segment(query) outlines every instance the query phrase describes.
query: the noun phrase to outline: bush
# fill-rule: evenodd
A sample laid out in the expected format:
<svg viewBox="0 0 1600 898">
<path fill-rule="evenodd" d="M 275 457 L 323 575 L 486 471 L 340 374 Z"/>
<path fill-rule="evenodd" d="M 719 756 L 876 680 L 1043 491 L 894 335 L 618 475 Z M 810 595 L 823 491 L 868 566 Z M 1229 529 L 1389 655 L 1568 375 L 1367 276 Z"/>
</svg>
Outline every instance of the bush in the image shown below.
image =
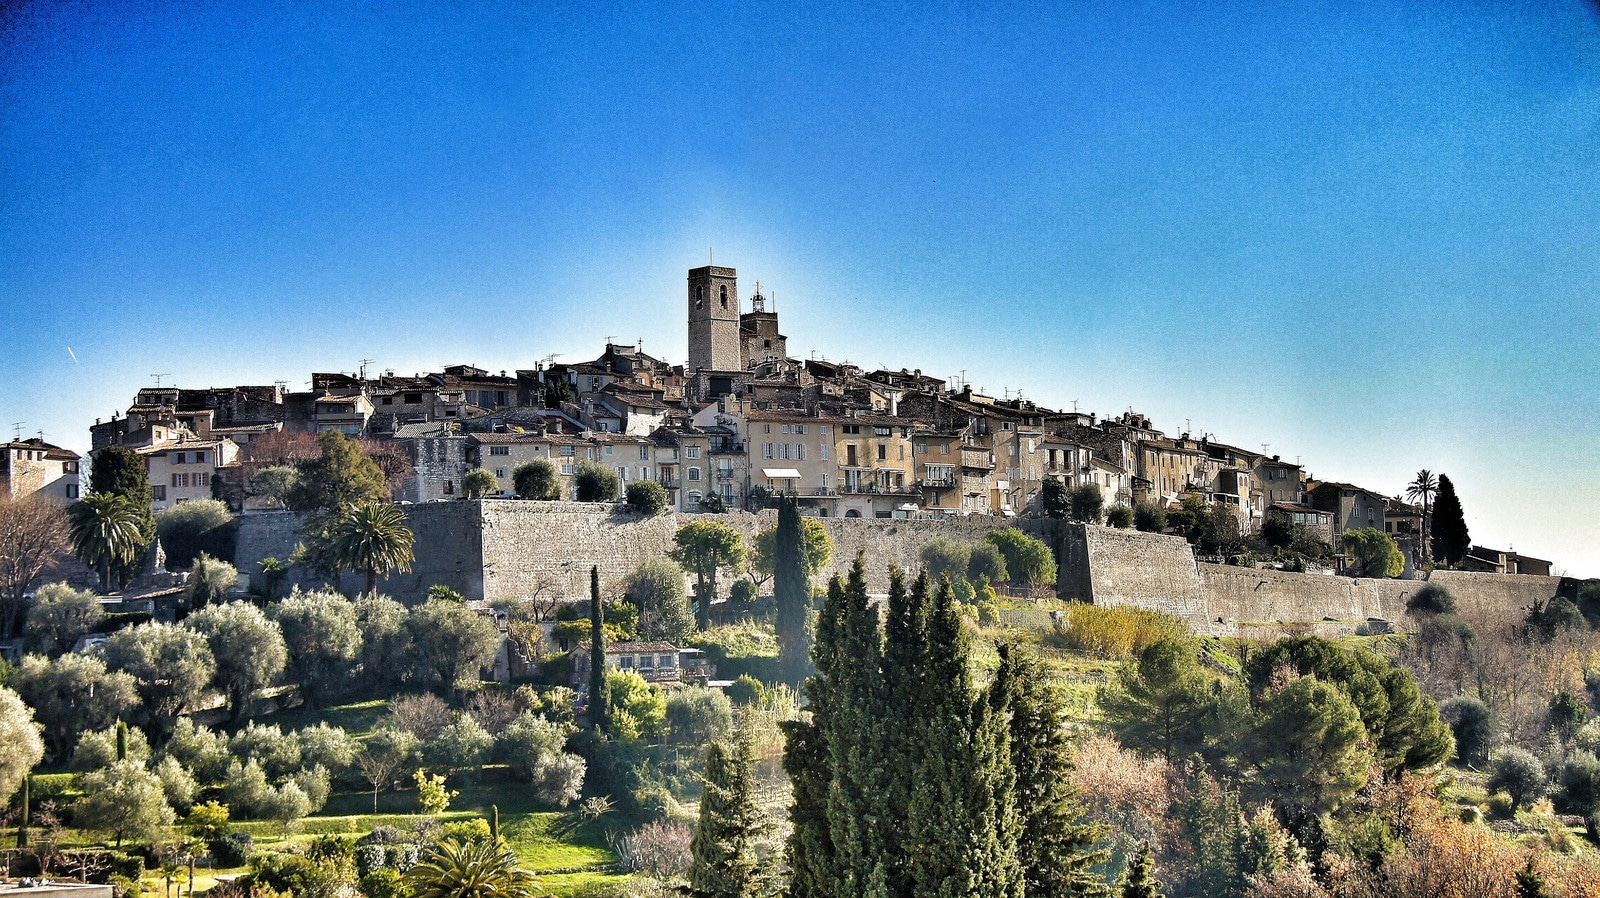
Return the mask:
<svg viewBox="0 0 1600 898">
<path fill-rule="evenodd" d="M 253 836 L 246 832 L 234 832 L 208 843 L 208 844 L 218 867 L 239 867 L 246 864 L 254 850 Z"/>
<path fill-rule="evenodd" d="M 961 578 L 967 575 L 972 550 L 971 546 L 943 537 L 937 537 L 926 542 L 920 553 L 920 559 L 926 571 L 931 578 L 937 579 L 940 575 L 948 572 L 954 578 Z"/>
<path fill-rule="evenodd" d="M 1039 540 L 1015 528 L 1007 528 L 985 534 L 984 541 L 998 549 L 1004 560 L 1008 582 L 1025 587 L 1054 585 L 1057 572 L 1054 558 L 1049 547 Z M 990 577 L 991 582 L 999 578 Z"/>
<path fill-rule="evenodd" d="M 761 681 L 744 673 L 736 679 L 726 690 L 726 694 L 732 703 L 739 706 L 750 706 L 759 704 L 762 700 L 764 693 L 764 686 Z"/>
<path fill-rule="evenodd" d="M 1008 571 L 1006 559 L 997 546 L 987 542 L 983 542 L 971 547 L 968 554 L 968 561 L 966 567 L 966 578 L 974 583 L 981 581 L 989 582 L 1006 581 L 1008 577 Z"/>
<path fill-rule="evenodd" d="M 399 898 L 405 893 L 401 880 L 402 874 L 396 868 L 384 867 L 372 871 L 362 876 L 359 882 L 359 891 L 367 898 Z"/>
<path fill-rule="evenodd" d="M 653 516 L 667 509 L 669 500 L 667 490 L 661 484 L 651 480 L 641 480 L 630 483 L 625 491 L 628 505 L 636 511 L 647 516 Z"/>
<path fill-rule="evenodd" d="M 581 502 L 613 502 L 617 498 L 620 482 L 615 471 L 593 461 L 584 460 L 576 464 L 573 477 L 576 499 Z"/>
<path fill-rule="evenodd" d="M 1449 615 L 1455 614 L 1457 610 L 1457 601 L 1444 585 L 1428 583 L 1421 588 L 1407 600 L 1405 608 L 1408 614 L 1426 614 Z"/>
<path fill-rule="evenodd" d="M 727 695 L 718 690 L 701 687 L 687 687 L 673 691 L 666 703 L 666 718 L 673 740 L 680 743 L 701 744 L 724 738 L 733 726 L 732 703 Z"/>
<path fill-rule="evenodd" d="M 1118 504 L 1110 507 L 1106 512 L 1105 521 L 1108 526 L 1119 529 L 1126 529 L 1134 525 L 1134 510 L 1125 505 Z"/>
<path fill-rule="evenodd" d="M 514 490 L 520 498 L 532 500 L 557 500 L 561 498 L 561 482 L 556 466 L 546 459 L 539 458 L 518 466 L 512 472 Z"/>
<path fill-rule="evenodd" d="M 1487 759 L 1493 740 L 1493 721 L 1491 713 L 1485 704 L 1476 698 L 1468 696 L 1461 696 L 1445 701 L 1440 708 L 1440 715 L 1451 727 L 1455 739 L 1458 759 L 1470 766 L 1482 765 Z"/>
<path fill-rule="evenodd" d="M 1523 807 L 1545 795 L 1548 790 L 1548 781 L 1543 764 L 1532 753 L 1517 747 L 1509 746 L 1498 751 L 1492 760 L 1492 774 L 1487 784 L 1490 791 L 1504 791 L 1509 795 L 1514 809 Z"/>
<path fill-rule="evenodd" d="M 213 499 L 202 499 L 183 502 L 155 514 L 157 533 L 166 556 L 167 567 L 172 570 L 186 570 L 203 553 L 215 558 L 233 558 L 235 529 L 231 527 L 234 517 L 226 503 Z"/>
<path fill-rule="evenodd" d="M 1187 639 L 1189 629 L 1180 619 L 1155 611 L 1137 608 L 1073 604 L 1053 624 L 1052 641 L 1065 648 L 1115 660 L 1126 659 L 1147 646 L 1166 638 Z"/>
<path fill-rule="evenodd" d="M 1165 510 L 1156 503 L 1146 500 L 1140 500 L 1135 505 L 1133 511 L 1134 526 L 1138 531 L 1145 532 L 1161 533 L 1165 531 L 1167 524 L 1167 516 Z"/>
<path fill-rule="evenodd" d="M 729 597 L 730 602 L 738 609 L 746 611 L 757 601 L 757 589 L 755 584 L 748 579 L 740 578 L 734 582 L 730 590 Z"/>
</svg>

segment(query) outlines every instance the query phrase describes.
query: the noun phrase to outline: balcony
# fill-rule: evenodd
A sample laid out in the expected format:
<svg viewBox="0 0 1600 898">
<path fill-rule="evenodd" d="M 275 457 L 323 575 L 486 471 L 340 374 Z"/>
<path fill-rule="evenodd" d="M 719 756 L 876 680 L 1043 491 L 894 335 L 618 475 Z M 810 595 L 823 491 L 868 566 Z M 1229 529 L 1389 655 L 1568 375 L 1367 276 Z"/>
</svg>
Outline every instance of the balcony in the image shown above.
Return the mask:
<svg viewBox="0 0 1600 898">
<path fill-rule="evenodd" d="M 924 478 L 920 481 L 923 488 L 938 489 L 945 489 L 954 488 L 959 485 L 957 479 L 953 477 L 945 478 Z"/>
<path fill-rule="evenodd" d="M 735 477 L 735 473 L 734 469 L 722 469 L 720 468 L 715 471 L 716 478 L 719 480 L 730 480 Z"/>
<path fill-rule="evenodd" d="M 657 482 L 667 490 L 678 490 L 682 486 L 681 481 L 674 479 L 657 477 Z"/>
<path fill-rule="evenodd" d="M 905 486 L 897 487 L 881 485 L 876 483 L 847 483 L 839 489 L 843 494 L 868 495 L 885 495 L 906 496 L 917 495 L 919 491 L 915 486 Z"/>
<path fill-rule="evenodd" d="M 741 455 L 745 454 L 745 446 L 741 443 L 730 443 L 725 444 L 721 447 L 713 447 L 708 450 L 709 455 Z"/>
</svg>

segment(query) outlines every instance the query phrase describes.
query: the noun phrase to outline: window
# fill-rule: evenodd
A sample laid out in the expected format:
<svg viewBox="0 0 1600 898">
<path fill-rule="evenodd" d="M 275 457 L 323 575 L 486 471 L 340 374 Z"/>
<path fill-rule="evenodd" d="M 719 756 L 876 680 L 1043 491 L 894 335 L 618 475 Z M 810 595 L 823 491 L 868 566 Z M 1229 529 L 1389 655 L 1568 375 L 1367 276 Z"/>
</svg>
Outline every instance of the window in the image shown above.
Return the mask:
<svg viewBox="0 0 1600 898">
<path fill-rule="evenodd" d="M 786 434 L 790 433 L 790 425 L 786 424 L 781 425 L 781 433 Z"/>
<path fill-rule="evenodd" d="M 454 485 L 452 480 L 445 480 L 443 487 L 443 495 L 453 495 L 454 491 Z"/>
<path fill-rule="evenodd" d="M 393 404 L 393 396 L 385 396 L 381 398 L 380 404 L 386 406 Z"/>
<path fill-rule="evenodd" d="M 795 456 L 796 460 L 805 460 L 805 444 L 800 443 L 795 445 L 795 450 L 796 454 Z"/>
<path fill-rule="evenodd" d="M 728 306 L 727 287 L 724 285 L 719 287 L 720 299 L 720 304 L 722 308 L 726 309 Z"/>
<path fill-rule="evenodd" d="M 795 432 L 799 434 L 803 435 L 807 433 L 807 425 L 802 424 L 795 426 Z"/>
<path fill-rule="evenodd" d="M 906 455 L 905 451 L 905 447 L 903 444 L 898 447 L 899 456 L 899 460 L 905 460 Z"/>
<path fill-rule="evenodd" d="M 649 460 L 649 448 L 646 444 L 639 447 L 639 456 L 640 460 Z"/>
<path fill-rule="evenodd" d="M 510 446 L 492 446 L 490 449 L 490 454 L 496 456 L 508 456 L 510 453 Z"/>
<path fill-rule="evenodd" d="M 198 487 L 209 486 L 210 478 L 211 475 L 207 473 L 196 473 L 191 476 L 192 485 Z"/>
<path fill-rule="evenodd" d="M 560 465 L 560 474 L 571 476 L 574 472 L 574 466 L 571 464 L 564 464 Z"/>
<path fill-rule="evenodd" d="M 75 499 L 79 497 L 79 484 L 68 484 L 65 486 L 65 494 L 67 498 Z"/>
<path fill-rule="evenodd" d="M 941 455 L 948 455 L 950 447 L 949 444 L 941 444 Z"/>
<path fill-rule="evenodd" d="M 639 658 L 639 667 L 643 670 L 653 669 L 655 660 L 654 655 L 641 655 Z"/>
<path fill-rule="evenodd" d="M 575 454 L 575 447 L 568 445 L 564 445 L 560 447 L 559 455 L 566 457 L 573 457 Z"/>
<path fill-rule="evenodd" d="M 820 434 L 825 435 L 829 435 L 829 425 L 821 425 L 819 431 Z"/>
<path fill-rule="evenodd" d="M 886 444 L 879 443 L 877 447 L 877 456 L 878 460 L 887 460 L 887 448 Z"/>
<path fill-rule="evenodd" d="M 643 480 L 647 480 L 650 478 L 649 469 L 647 466 L 640 466 L 638 469 L 638 479 Z"/>
<path fill-rule="evenodd" d="M 841 432 L 845 434 L 860 434 L 860 425 L 841 425 Z"/>
<path fill-rule="evenodd" d="M 697 446 L 685 446 L 685 457 L 689 459 L 696 459 L 700 458 L 701 447 Z"/>
<path fill-rule="evenodd" d="M 633 669 L 634 663 L 634 657 L 631 655 L 619 655 L 619 668 L 623 670 L 629 670 Z"/>
<path fill-rule="evenodd" d="M 604 447 L 604 455 L 609 456 L 613 454 L 613 447 L 609 445 Z"/>
<path fill-rule="evenodd" d="M 697 466 L 692 466 L 687 468 L 687 480 L 691 482 L 697 482 L 701 480 L 701 469 Z"/>
<path fill-rule="evenodd" d="M 824 461 L 829 460 L 829 444 L 825 442 L 818 445 L 820 450 L 819 458 Z"/>
<path fill-rule="evenodd" d="M 774 459 L 774 443 L 763 443 L 763 459 Z"/>
<path fill-rule="evenodd" d="M 627 466 L 617 466 L 616 471 L 620 480 L 624 482 L 628 481 L 628 470 Z"/>
<path fill-rule="evenodd" d="M 403 400 L 405 404 L 419 404 L 423 401 L 421 392 L 413 392 L 411 393 L 406 393 Z"/>
<path fill-rule="evenodd" d="M 165 485 L 154 485 L 152 488 L 152 498 L 157 501 L 166 501 L 166 489 Z"/>
<path fill-rule="evenodd" d="M 663 654 L 658 657 L 658 667 L 663 668 L 670 668 L 675 666 L 673 662 L 673 656 L 667 654 Z"/>
<path fill-rule="evenodd" d="M 880 436 L 887 436 L 891 435 L 891 428 L 887 427 L 875 426 L 873 430 L 875 435 Z"/>
<path fill-rule="evenodd" d="M 498 478 L 502 479 L 508 477 L 507 469 L 502 467 L 494 469 L 494 475 Z"/>
<path fill-rule="evenodd" d="M 772 433 L 771 423 L 764 425 L 764 432 L 768 434 Z"/>
</svg>

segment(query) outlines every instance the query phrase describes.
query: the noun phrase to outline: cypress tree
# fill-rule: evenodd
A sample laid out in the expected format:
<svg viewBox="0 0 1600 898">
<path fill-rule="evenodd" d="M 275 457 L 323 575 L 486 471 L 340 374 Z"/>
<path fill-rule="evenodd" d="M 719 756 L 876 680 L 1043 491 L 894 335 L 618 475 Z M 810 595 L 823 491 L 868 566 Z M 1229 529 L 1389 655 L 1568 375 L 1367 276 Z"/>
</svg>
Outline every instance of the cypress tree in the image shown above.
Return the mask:
<svg viewBox="0 0 1600 898">
<path fill-rule="evenodd" d="M 908 821 L 915 779 L 901 771 L 915 771 L 922 762 L 923 747 L 920 735 L 927 727 L 921 716 L 919 679 L 927 656 L 927 603 L 929 580 L 924 572 L 907 591 L 904 575 L 899 569 L 892 569 L 885 631 L 881 703 L 886 712 L 881 749 L 887 767 L 896 773 L 885 782 L 882 794 L 885 816 L 892 821 Z M 910 856 L 905 827 L 889 827 L 892 841 L 886 879 L 889 895 L 910 895 L 914 886 L 914 859 Z"/>
<path fill-rule="evenodd" d="M 781 681 L 796 687 L 806 675 L 807 647 L 806 623 L 811 601 L 810 583 L 806 574 L 803 549 L 804 531 L 797 501 L 790 495 L 780 499 L 775 537 L 774 592 L 777 614 L 776 626 L 779 648 Z"/>
<path fill-rule="evenodd" d="M 1464 516 L 1463 509 L 1452 482 L 1448 476 L 1441 474 L 1439 478 L 1438 494 L 1434 504 L 1432 526 L 1433 556 L 1435 560 L 1452 566 L 1460 563 L 1471 546 L 1470 535 Z"/>
<path fill-rule="evenodd" d="M 747 740 L 741 739 L 733 749 L 721 740 L 713 742 L 708 752 L 698 827 L 691 844 L 690 894 L 698 898 L 749 898 L 757 893 L 761 869 L 753 844 L 762 829 L 762 816 L 755 798 L 752 771 L 752 751 Z"/>
<path fill-rule="evenodd" d="M 599 585 L 598 567 L 591 567 L 591 601 L 590 614 L 591 632 L 589 694 L 589 720 L 594 728 L 601 729 L 608 724 L 608 699 L 605 662 L 604 614 Z"/>
<path fill-rule="evenodd" d="M 1141 843 L 1139 851 L 1130 864 L 1120 892 L 1120 898 L 1163 898 L 1159 890 L 1159 884 L 1153 874 L 1153 858 L 1148 843 Z"/>
<path fill-rule="evenodd" d="M 30 843 L 29 827 L 30 821 L 30 812 L 31 774 L 24 774 L 22 782 L 20 801 L 20 818 L 17 833 L 17 845 L 19 849 L 28 847 Z"/>
<path fill-rule="evenodd" d="M 999 645 L 1000 666 L 991 688 L 993 704 L 1006 703 L 1010 711 L 1010 757 L 1016 780 L 1014 799 L 1018 816 L 1018 851 L 1028 898 L 1067 898 L 1071 896 L 1103 896 L 1109 894 L 1105 881 L 1092 870 L 1107 854 L 1093 849 L 1100 835 L 1096 826 L 1080 823 L 1083 814 L 1068 780 L 1072 767 L 1071 748 L 1065 727 L 1066 711 L 1060 691 L 1054 688 L 1042 663 L 1013 646 Z"/>
<path fill-rule="evenodd" d="M 1011 793 L 1016 779 L 1010 763 L 1004 707 L 993 707 L 987 696 L 974 700 L 968 666 L 968 639 L 954 607 L 949 579 L 942 577 L 927 615 L 925 655 L 919 700 L 913 704 L 919 717 L 920 762 L 916 764 L 906 830 L 908 837 L 907 854 L 913 865 L 913 895 L 919 898 L 955 898 L 959 896 L 1021 896 L 1023 883 L 1016 852 L 1016 817 Z"/>
<path fill-rule="evenodd" d="M 119 720 L 116 729 L 116 759 L 120 762 L 126 760 L 127 756 L 128 729 L 125 722 Z"/>
</svg>

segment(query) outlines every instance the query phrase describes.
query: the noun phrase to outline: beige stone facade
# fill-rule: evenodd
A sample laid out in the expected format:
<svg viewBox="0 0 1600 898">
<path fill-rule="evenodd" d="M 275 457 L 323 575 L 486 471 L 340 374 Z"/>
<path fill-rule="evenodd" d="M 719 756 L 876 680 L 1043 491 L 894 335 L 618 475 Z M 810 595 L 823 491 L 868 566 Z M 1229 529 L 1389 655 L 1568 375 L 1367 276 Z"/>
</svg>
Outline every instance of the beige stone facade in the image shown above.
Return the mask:
<svg viewBox="0 0 1600 898">
<path fill-rule="evenodd" d="M 239 447 L 228 438 L 203 439 L 183 431 L 176 438 L 133 450 L 145 459 L 148 478 L 152 488 L 153 508 L 158 511 L 188 501 L 213 498 L 211 479 L 217 475 L 217 469 L 236 462 Z"/>
<path fill-rule="evenodd" d="M 37 496 L 58 504 L 70 503 L 80 497 L 80 458 L 77 453 L 45 442 L 41 437 L 0 444 L 0 499 L 17 500 Z"/>
</svg>

